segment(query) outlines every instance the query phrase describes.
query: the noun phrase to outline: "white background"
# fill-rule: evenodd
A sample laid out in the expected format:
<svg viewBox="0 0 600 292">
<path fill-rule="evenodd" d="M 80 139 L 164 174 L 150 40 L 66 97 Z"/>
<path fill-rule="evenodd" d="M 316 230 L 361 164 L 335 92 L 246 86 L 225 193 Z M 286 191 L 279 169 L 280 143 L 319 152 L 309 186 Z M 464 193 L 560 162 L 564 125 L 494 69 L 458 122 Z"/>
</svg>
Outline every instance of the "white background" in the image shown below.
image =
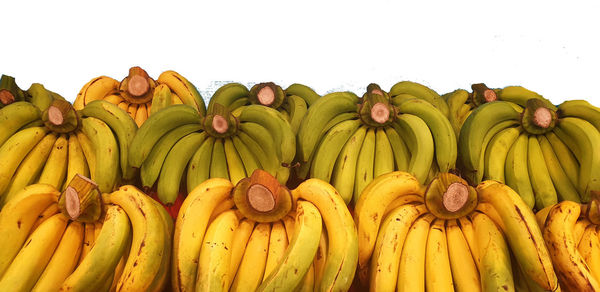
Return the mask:
<svg viewBox="0 0 600 292">
<path fill-rule="evenodd" d="M 407 80 L 421 82 L 442 94 L 458 88 L 470 89 L 470 83 L 484 82 L 491 87 L 522 85 L 558 103 L 566 99 L 587 99 L 599 107 L 600 61 L 600 1 L 539 1 L 459 2 L 455 1 L 410 3 L 391 1 L 297 1 L 216 1 L 209 3 L 170 1 L 49 1 L 38 2 L 15 0 L 2 2 L 0 22 L 0 72 L 14 76 L 21 87 L 27 89 L 32 82 L 39 82 L 73 101 L 80 87 L 95 76 L 106 75 L 121 80 L 131 66 L 140 65 L 156 78 L 163 70 L 172 69 L 181 73 L 197 86 L 206 100 L 222 82 L 234 81 L 249 85 L 272 80 L 283 86 L 296 82 L 307 84 L 321 94 L 336 90 L 349 90 L 361 95 L 368 83 L 375 82 L 388 90 L 396 81 Z"/>
</svg>

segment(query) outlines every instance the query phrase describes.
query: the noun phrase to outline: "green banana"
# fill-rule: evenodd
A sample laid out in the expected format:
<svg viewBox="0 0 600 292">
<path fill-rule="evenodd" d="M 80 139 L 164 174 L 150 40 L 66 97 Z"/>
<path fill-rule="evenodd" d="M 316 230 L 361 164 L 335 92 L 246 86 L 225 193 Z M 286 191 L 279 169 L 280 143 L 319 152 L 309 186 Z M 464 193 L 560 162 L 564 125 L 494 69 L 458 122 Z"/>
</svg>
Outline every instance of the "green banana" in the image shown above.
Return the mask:
<svg viewBox="0 0 600 292">
<path fill-rule="evenodd" d="M 558 110 L 557 113 L 559 118 L 566 117 L 575 117 L 583 119 L 593 124 L 596 129 L 600 131 L 600 108 L 596 107 L 592 105 L 588 102 L 584 100 L 570 100 L 564 102 L 558 106 Z"/>
<path fill-rule="evenodd" d="M 479 160 L 479 165 L 473 172 L 464 174 L 466 179 L 470 181 L 474 184 L 477 184 L 481 182 L 484 176 L 485 168 L 485 156 L 488 144 L 496 134 L 507 128 L 513 127 L 519 125 L 518 121 L 510 120 L 500 122 L 493 126 L 484 137 Z"/>
<path fill-rule="evenodd" d="M 228 173 L 226 156 L 224 148 L 223 139 L 216 139 L 213 146 L 211 161 L 210 168 L 210 178 L 222 178 L 229 179 L 229 175 Z"/>
<path fill-rule="evenodd" d="M 549 132 L 544 135 L 548 140 L 552 146 L 554 152 L 560 159 L 560 164 L 571 182 L 575 187 L 578 183 L 579 171 L 579 163 L 575 157 L 573 153 L 561 140 L 554 132 Z"/>
<path fill-rule="evenodd" d="M 555 188 L 561 201 L 566 200 L 574 201 L 579 203 L 581 201 L 575 185 L 568 178 L 559 161 L 559 157 L 554 151 L 546 136 L 537 136 L 544 158 L 546 165 Z"/>
<path fill-rule="evenodd" d="M 30 97 L 29 101 L 40 109 L 41 113 L 42 112 L 48 109 L 54 99 L 51 93 L 45 89 L 43 85 L 39 83 L 33 83 L 27 91 L 27 93 Z"/>
<path fill-rule="evenodd" d="M 521 197 L 528 207 L 533 208 L 535 204 L 535 199 L 530 179 L 528 167 L 528 134 L 524 132 L 519 135 L 519 136 L 510 149 L 507 155 L 505 169 L 505 183 L 517 192 Z"/>
<path fill-rule="evenodd" d="M 557 194 L 555 189 L 547 167 L 545 161 L 540 145 L 535 135 L 529 136 L 527 158 L 528 156 L 528 169 L 531 183 L 535 196 L 535 205 L 538 210 L 540 210 L 548 206 L 555 205 L 558 201 Z"/>
<path fill-rule="evenodd" d="M 210 178 L 210 170 L 212 153 L 215 140 L 215 137 L 207 137 L 194 154 L 190 160 L 187 169 L 187 193 L 191 192 L 195 187 L 204 181 Z"/>
<path fill-rule="evenodd" d="M 239 137 L 234 135 L 234 136 L 230 137 L 236 151 L 240 157 L 240 158 L 243 163 L 246 175 L 249 176 L 257 169 L 261 169 L 261 165 L 253 153 Z"/>
<path fill-rule="evenodd" d="M 331 183 L 336 189 L 340 195 L 344 200 L 346 204 L 350 204 L 353 196 L 354 184 L 355 179 L 357 162 L 362 145 L 368 128 L 365 126 L 360 126 L 352 135 L 343 147 L 335 163 L 333 174 L 331 179 Z"/>
<path fill-rule="evenodd" d="M 376 133 L 375 155 L 374 164 L 374 172 L 373 176 L 376 177 L 380 176 L 380 175 L 394 171 L 394 157 L 393 150 L 390 143 L 384 128 L 377 128 Z"/>
<path fill-rule="evenodd" d="M 283 105 L 287 107 L 287 109 L 290 115 L 289 119 L 290 125 L 294 134 L 297 134 L 299 128 L 302 121 L 308 110 L 308 105 L 306 101 L 300 97 L 296 95 L 290 95 L 286 97 L 288 102 Z"/>
<path fill-rule="evenodd" d="M 304 99 L 310 108 L 321 96 L 318 94 L 311 88 L 307 86 L 302 84 L 295 83 L 286 88 L 285 91 L 287 95 L 295 95 L 300 97 Z"/>
<path fill-rule="evenodd" d="M 455 132 L 456 137 L 458 138 L 462 124 L 460 121 L 461 117 L 460 114 L 462 106 L 469 100 L 469 92 L 463 89 L 459 89 L 447 94 L 447 98 L 446 101 L 448 105 L 449 111 L 448 119 L 450 122 Z"/>
<path fill-rule="evenodd" d="M 328 182 L 331 180 L 331 176 L 335 165 L 336 160 L 342 149 L 346 143 L 361 124 L 360 120 L 347 120 L 335 126 L 325 135 L 316 151 L 311 168 L 311 178 L 318 178 Z"/>
<path fill-rule="evenodd" d="M 410 114 L 401 114 L 392 125 L 399 135 L 399 136 L 404 138 L 410 152 L 410 161 L 408 167 L 408 172 L 415 176 L 419 182 L 424 183 L 427 178 L 428 174 L 433 162 L 435 149 L 432 134 L 424 121 L 418 117 Z"/>
<path fill-rule="evenodd" d="M 171 105 L 172 98 L 172 94 L 170 89 L 166 84 L 161 84 L 155 87 L 151 105 L 151 109 L 149 115 L 155 114 L 157 112 Z"/>
<path fill-rule="evenodd" d="M 94 147 L 96 160 L 95 171 L 91 174 L 92 178 L 98 185 L 100 191 L 104 193 L 112 192 L 117 183 L 119 172 L 119 148 L 114 135 L 110 127 L 105 123 L 103 121 L 93 117 L 82 119 L 82 124 L 81 128 L 83 132 L 89 139 Z"/>
<path fill-rule="evenodd" d="M 392 127 L 386 127 L 385 130 L 388 139 L 391 145 L 393 152 L 395 164 L 395 170 L 408 171 L 408 168 L 410 160 L 410 152 L 408 148 L 405 143 L 396 130 Z"/>
<path fill-rule="evenodd" d="M 488 144 L 485 151 L 484 166 L 484 179 L 496 180 L 501 182 L 505 182 L 505 167 L 509 150 L 517 139 L 523 129 L 519 127 L 508 127 L 497 133 Z"/>
<path fill-rule="evenodd" d="M 220 104 L 226 107 L 229 107 L 238 100 L 242 98 L 247 98 L 250 92 L 247 87 L 239 83 L 228 83 L 218 88 L 211 98 L 206 112 L 212 112 L 213 108 L 216 103 Z M 229 108 L 232 110 L 234 108 Z"/>
<path fill-rule="evenodd" d="M 440 110 L 444 116 L 448 117 L 449 113 L 449 108 L 445 101 L 441 98 L 439 94 L 433 90 L 421 84 L 409 81 L 401 81 L 392 86 L 389 93 L 394 104 L 398 104 L 394 100 L 398 98 L 396 96 L 403 94 L 411 95 L 417 98 L 422 99 L 428 102 Z"/>
<path fill-rule="evenodd" d="M 550 101 L 546 99 L 541 95 L 537 93 L 527 89 L 521 86 L 507 86 L 500 90 L 497 94 L 498 99 L 504 101 L 509 101 L 524 107 L 527 105 L 527 100 L 533 98 L 537 99 L 542 100 L 547 107 L 555 111 L 558 109 L 553 105 Z"/>
<path fill-rule="evenodd" d="M 357 161 L 356 166 L 356 172 L 354 182 L 353 200 L 355 204 L 361 195 L 364 189 L 373 179 L 373 171 L 375 155 L 375 146 L 376 142 L 375 129 L 371 128 L 367 130 L 367 132 L 359 152 Z M 351 181 L 346 183 L 352 183 Z"/>
<path fill-rule="evenodd" d="M 34 121 L 41 119 L 41 111 L 33 104 L 26 102 L 14 102 L 0 109 L 0 147 L 15 133 L 24 126 Z"/>
</svg>

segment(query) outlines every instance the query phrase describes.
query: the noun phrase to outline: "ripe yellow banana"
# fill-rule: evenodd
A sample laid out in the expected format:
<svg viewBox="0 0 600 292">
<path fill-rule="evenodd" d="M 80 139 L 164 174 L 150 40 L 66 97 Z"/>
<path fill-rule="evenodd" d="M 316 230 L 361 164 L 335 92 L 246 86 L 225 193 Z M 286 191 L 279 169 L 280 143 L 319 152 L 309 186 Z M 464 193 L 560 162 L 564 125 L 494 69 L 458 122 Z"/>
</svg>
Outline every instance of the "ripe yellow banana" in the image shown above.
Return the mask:
<svg viewBox="0 0 600 292">
<path fill-rule="evenodd" d="M 255 227 L 249 240 L 237 272 L 233 281 L 230 291 L 254 291 L 258 288 L 262 281 L 267 258 L 267 254 L 269 242 L 269 236 L 271 227 L 269 223 L 258 223 Z"/>
<path fill-rule="evenodd" d="M 84 236 L 82 248 L 79 259 L 78 260 L 78 265 L 80 265 L 91 250 L 94 244 L 95 240 L 95 227 L 93 223 L 85 223 L 84 226 Z"/>
<path fill-rule="evenodd" d="M 233 278 L 234 271 L 229 270 L 231 261 L 231 255 L 234 236 L 234 232 L 238 226 L 238 218 L 233 209 L 222 213 L 210 224 L 202 241 L 202 245 L 198 261 L 198 272 L 196 280 L 196 291 L 228 291 L 229 285 Z"/>
<path fill-rule="evenodd" d="M 81 147 L 85 159 L 88 166 L 89 173 L 89 177 L 94 181 L 96 174 L 96 156 L 94 146 L 88 137 L 81 131 L 77 131 L 76 134 L 77 139 Z"/>
<path fill-rule="evenodd" d="M 105 76 L 101 76 L 93 79 L 84 85 L 78 94 L 73 105 L 75 110 L 79 110 L 83 109 L 85 105 L 94 100 L 104 99 L 104 97 L 112 94 L 118 92 L 119 85 L 118 81 L 112 78 Z"/>
<path fill-rule="evenodd" d="M 31 228 L 31 230 L 35 230 L 40 224 L 52 216 L 59 212 L 59 208 L 57 203 L 53 203 L 45 209 L 42 213 L 38 215 L 37 219 L 34 223 Z"/>
<path fill-rule="evenodd" d="M 477 246 L 475 234 L 472 223 L 468 216 L 464 217 L 458 218 L 458 223 L 463 235 L 469 246 L 469 249 L 472 256 L 474 262 L 479 270 L 480 266 L 480 259 Z"/>
<path fill-rule="evenodd" d="M 90 176 L 88 167 L 82 148 L 76 135 L 73 134 L 69 136 L 68 143 L 67 171 L 66 178 L 64 186 L 65 188 L 71 180 L 77 173 L 85 177 L 89 177 Z"/>
<path fill-rule="evenodd" d="M 172 286 L 175 291 L 194 291 L 197 272 L 198 260 L 203 239 L 211 213 L 218 205 L 231 196 L 230 193 L 233 187 L 230 181 L 219 178 L 213 178 L 205 181 L 192 190 L 182 205 L 177 217 L 173 242 L 172 281 Z"/>
<path fill-rule="evenodd" d="M 163 255 L 161 261 L 159 270 L 157 274 L 152 283 L 148 289 L 148 291 L 153 292 L 157 292 L 164 291 L 170 278 L 171 255 L 172 247 L 172 241 L 174 229 L 174 223 L 172 218 L 163 206 L 158 202 L 152 199 L 151 201 L 155 206 L 158 210 L 161 216 L 164 227 L 166 232 L 163 237 L 165 247 Z"/>
<path fill-rule="evenodd" d="M 206 107 L 202 98 L 195 86 L 184 77 L 178 73 L 171 70 L 169 70 L 164 72 L 158 77 L 157 82 L 160 84 L 166 84 L 174 93 L 183 103 L 192 106 L 203 116 L 206 114 Z"/>
<path fill-rule="evenodd" d="M 573 185 L 577 187 L 579 176 L 579 163 L 575 157 L 573 153 L 560 139 L 554 132 L 549 132 L 544 135 L 548 140 L 552 146 L 552 148 L 558 157 L 560 157 L 560 163 L 566 174 Z"/>
<path fill-rule="evenodd" d="M 29 235 L 32 227 L 40 214 L 52 204 L 56 203 L 60 194 L 57 190 L 48 185 L 38 184 L 34 184 L 26 187 L 17 194 L 13 200 L 5 205 L 0 213 L 0 244 L 0 277 L 2 276 L 17 254 L 20 251 L 23 244 Z"/>
<path fill-rule="evenodd" d="M 421 215 L 427 211 L 427 209 L 424 204 L 408 204 L 397 208 L 389 213 L 384 220 L 382 224 L 377 238 L 375 247 L 371 258 L 369 284 L 370 291 L 394 291 L 398 277 L 398 270 L 401 254 L 406 237 L 413 222 Z M 368 272 L 364 271 L 358 271 L 362 274 Z"/>
<path fill-rule="evenodd" d="M 447 243 L 453 282 L 457 291 L 481 291 L 481 286 L 478 269 L 474 261 L 468 244 L 460 228 L 455 220 L 447 221 L 446 229 Z"/>
<path fill-rule="evenodd" d="M 600 239 L 598 238 L 597 225 L 591 225 L 586 228 L 580 241 L 579 240 L 578 249 L 579 252 L 591 271 L 591 273 L 597 281 L 600 279 Z"/>
<path fill-rule="evenodd" d="M 537 209 L 540 210 L 547 206 L 556 204 L 558 200 L 557 194 L 542 152 L 540 145 L 536 136 L 533 135 L 529 137 L 528 146 L 528 151 L 527 155 L 528 159 L 528 169 L 531 183 L 535 196 L 535 204 Z"/>
<path fill-rule="evenodd" d="M 41 224 L 29 237 L 6 271 L 5 271 L 0 280 L 0 291 L 29 291 L 33 288 L 39 277 L 43 272 L 62 236 L 69 219 L 60 213 L 53 216 Z"/>
<path fill-rule="evenodd" d="M 255 226 L 255 222 L 251 220 L 246 218 L 239 223 L 238 227 L 235 231 L 231 250 L 231 261 L 229 269 L 231 273 L 231 278 L 232 280 L 235 276 L 244 253 L 249 239 Z"/>
<path fill-rule="evenodd" d="M 313 264 L 314 268 L 315 280 L 315 284 L 314 291 L 318 291 L 317 288 L 323 277 L 323 274 L 327 258 L 328 243 L 327 240 L 327 232 L 324 228 L 322 230 L 319 242 L 319 246 L 315 255 L 314 263 Z"/>
<path fill-rule="evenodd" d="M 102 229 L 95 244 L 89 253 L 77 267 L 73 273 L 68 276 L 62 284 L 61 291 L 97 291 L 106 285 L 111 286 L 113 277 L 112 276 L 129 242 L 131 236 L 130 221 L 125 211 L 120 206 L 109 206 L 107 210 Z"/>
<path fill-rule="evenodd" d="M 272 222 L 271 234 L 270 234 L 268 254 L 265 268 L 265 272 L 263 278 L 263 282 L 268 278 L 271 273 L 279 263 L 283 257 L 284 254 L 289 243 L 285 228 L 282 221 Z"/>
<path fill-rule="evenodd" d="M 38 183 L 42 183 L 49 184 L 60 190 L 63 188 L 64 181 L 67 173 L 68 159 L 68 143 L 67 136 L 63 134 L 56 140 L 52 149 L 47 159 L 43 170 L 42 171 L 38 180 Z"/>
<path fill-rule="evenodd" d="M 436 218 L 431 214 L 425 214 L 417 219 L 412 225 L 409 230 L 401 253 L 397 282 L 397 291 L 402 292 L 425 292 L 425 269 L 426 245 L 431 223 Z"/>
<path fill-rule="evenodd" d="M 48 264 L 32 290 L 36 292 L 53 291 L 58 291 L 64 281 L 74 270 L 78 262 L 82 246 L 84 228 L 82 224 L 78 222 L 70 222 L 61 239 Z"/>
<path fill-rule="evenodd" d="M 445 220 L 437 219 L 431 224 L 426 244 L 425 265 L 426 291 L 454 291 L 452 275 L 446 238 L 445 224 Z"/>
</svg>

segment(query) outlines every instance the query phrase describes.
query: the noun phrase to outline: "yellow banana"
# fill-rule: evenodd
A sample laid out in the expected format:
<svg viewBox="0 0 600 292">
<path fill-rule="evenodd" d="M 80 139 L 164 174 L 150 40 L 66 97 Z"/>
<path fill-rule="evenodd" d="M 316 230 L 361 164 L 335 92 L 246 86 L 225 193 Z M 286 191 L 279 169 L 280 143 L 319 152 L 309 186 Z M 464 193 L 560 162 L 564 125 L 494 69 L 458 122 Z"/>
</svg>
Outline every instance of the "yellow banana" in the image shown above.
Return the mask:
<svg viewBox="0 0 600 292">
<path fill-rule="evenodd" d="M 539 136 L 537 137 L 550 176 L 561 201 L 566 200 L 580 202 L 579 194 L 575 186 L 568 177 L 559 161 L 563 158 L 559 156 L 554 152 L 551 144 L 545 136 Z"/>
<path fill-rule="evenodd" d="M 85 177 L 90 177 L 89 169 L 82 148 L 76 135 L 69 135 L 68 144 L 67 172 L 65 184 L 64 185 L 65 188 L 73 177 L 77 174 L 79 174 Z"/>
<path fill-rule="evenodd" d="M 64 281 L 74 270 L 77 264 L 82 247 L 84 228 L 82 224 L 78 222 L 70 222 L 61 239 L 48 264 L 32 290 L 36 292 L 53 291 L 58 291 Z"/>
<path fill-rule="evenodd" d="M 380 175 L 394 171 L 394 156 L 392 147 L 385 131 L 383 128 L 378 128 L 376 131 L 375 158 L 374 159 L 374 172 L 373 176 L 376 177 L 380 176 Z"/>
<path fill-rule="evenodd" d="M 597 281 L 600 279 L 600 240 L 598 237 L 597 226 L 591 225 L 586 228 L 580 241 L 579 240 L 578 249 L 579 252 L 591 271 L 591 273 Z"/>
<path fill-rule="evenodd" d="M 519 136 L 510 149 L 507 155 L 505 170 L 505 176 L 506 184 L 517 192 L 525 202 L 530 209 L 534 207 L 535 203 L 535 199 L 528 169 L 528 157 L 527 153 L 528 149 L 528 134 L 524 132 L 519 135 Z"/>
<path fill-rule="evenodd" d="M 465 239 L 467 242 L 474 262 L 479 270 L 480 268 L 480 259 L 477 246 L 475 234 L 471 220 L 467 217 L 462 217 L 458 219 L 458 223 Z"/>
<path fill-rule="evenodd" d="M 461 230 L 456 221 L 450 220 L 452 221 L 447 221 L 446 230 L 448 250 L 453 281 L 457 291 L 481 291 L 481 285 L 479 276 L 479 272 L 471 254 L 469 246 Z"/>
<path fill-rule="evenodd" d="M 315 283 L 314 291 L 317 291 L 318 285 L 323 277 L 323 274 L 327 258 L 328 243 L 327 242 L 327 232 L 324 228 L 322 230 L 319 242 L 319 246 L 316 253 L 313 265 L 314 265 Z"/>
<path fill-rule="evenodd" d="M 558 199 L 555 187 L 554 186 L 539 143 L 535 135 L 529 136 L 528 147 L 528 151 L 527 155 L 528 159 L 528 168 L 531 184 L 533 188 L 535 196 L 535 204 L 537 209 L 540 210 L 547 206 L 553 205 L 557 203 Z"/>
<path fill-rule="evenodd" d="M 0 244 L 0 277 L 2 276 L 17 254 L 21 249 L 39 215 L 51 205 L 56 203 L 60 194 L 56 189 L 48 185 L 38 184 L 25 187 L 9 202 L 3 207 L 0 213 Z"/>
<path fill-rule="evenodd" d="M 151 110 L 148 111 L 148 115 L 154 114 L 156 112 L 170 105 L 172 101 L 171 96 L 171 92 L 170 88 L 166 85 L 165 84 L 161 84 L 156 87 L 155 87 L 152 101 L 151 106 L 152 106 Z"/>
<path fill-rule="evenodd" d="M 362 194 L 363 190 L 373 179 L 374 171 L 374 166 L 376 137 L 374 129 L 368 129 L 359 153 L 356 165 L 356 171 L 354 183 L 353 201 L 357 202 Z M 347 183 L 351 183 L 349 180 Z"/>
<path fill-rule="evenodd" d="M 6 271 L 5 271 L 0 280 L 0 291 L 30 291 L 34 286 L 40 276 L 43 272 L 60 240 L 65 230 L 69 219 L 60 213 L 53 216 L 41 224 L 29 237 Z"/>
<path fill-rule="evenodd" d="M 237 216 L 233 210 L 229 210 L 216 217 L 214 221 L 210 224 L 202 241 L 202 245 L 198 261 L 198 272 L 196 280 L 196 291 L 228 291 L 229 284 L 233 277 L 232 273 L 235 271 L 229 271 L 231 260 L 231 253 L 234 236 L 234 232 L 238 225 L 238 220 Z"/>
<path fill-rule="evenodd" d="M 40 224 L 52 216 L 59 212 L 59 208 L 57 203 L 54 203 L 49 206 L 40 214 L 38 216 L 31 228 L 31 230 L 35 230 Z"/>
<path fill-rule="evenodd" d="M 431 224 L 426 244 L 425 263 L 425 267 L 426 289 L 429 291 L 454 291 L 453 282 L 447 244 L 445 227 L 444 225 L 446 220 L 438 219 Z"/>
<path fill-rule="evenodd" d="M 417 219 L 412 225 L 409 230 L 401 253 L 397 282 L 397 292 L 425 292 L 425 269 L 426 245 L 431 223 L 436 218 L 431 214 L 425 214 Z"/>
<path fill-rule="evenodd" d="M 172 247 L 172 241 L 174 229 L 174 223 L 172 217 L 160 203 L 153 199 L 149 201 L 151 201 L 159 211 L 165 229 L 165 233 L 163 237 L 164 244 L 165 246 L 158 273 L 157 274 L 152 283 L 148 289 L 148 291 L 153 292 L 157 292 L 164 291 L 170 278 L 171 255 Z"/>
<path fill-rule="evenodd" d="M 480 268 L 479 270 L 481 282 L 481 287 L 483 291 L 515 291 L 509 249 L 503 237 L 502 233 L 489 217 L 482 213 L 475 212 L 471 217 L 477 242 L 478 253 L 480 257 Z"/>
<path fill-rule="evenodd" d="M 246 218 L 239 223 L 238 227 L 235 231 L 231 250 L 231 261 L 229 270 L 231 273 L 231 279 L 233 279 L 238 269 L 239 265 L 241 261 L 247 245 L 249 239 L 255 226 L 255 222 L 251 220 Z"/>
<path fill-rule="evenodd" d="M 55 142 L 53 147 L 47 159 L 43 170 L 42 171 L 38 180 L 38 183 L 42 183 L 49 184 L 60 190 L 63 186 L 64 181 L 66 176 L 68 163 L 68 141 L 66 135 L 61 135 Z"/>
<path fill-rule="evenodd" d="M 262 281 L 267 258 L 268 245 L 269 245 L 270 224 L 266 223 L 258 223 L 255 227 L 249 240 L 241 262 L 232 284 L 230 291 L 254 291 L 258 288 Z"/>
<path fill-rule="evenodd" d="M 88 166 L 89 174 L 91 179 L 94 180 L 96 175 L 96 155 L 93 144 L 87 136 L 81 131 L 76 132 L 77 139 L 80 145 L 86 161 Z"/>
<path fill-rule="evenodd" d="M 157 80 L 159 84 L 165 84 L 174 92 L 173 96 L 177 96 L 183 103 L 194 107 L 203 117 L 206 113 L 206 107 L 202 98 L 200 94 L 197 90 L 195 86 L 184 77 L 178 73 L 171 70 L 169 70 L 164 72 L 159 76 Z"/>
<path fill-rule="evenodd" d="M 138 107 L 138 108 L 135 115 L 134 120 L 138 127 L 140 127 L 148 118 L 148 113 L 147 108 L 145 104 L 140 104 Z"/>
<path fill-rule="evenodd" d="M 82 250 L 80 254 L 80 256 L 78 260 L 78 265 L 82 263 L 85 258 L 92 248 L 95 241 L 95 231 L 94 229 L 95 227 L 93 223 L 88 223 L 84 224 L 84 236 Z"/>
<path fill-rule="evenodd" d="M 549 132 L 544 135 L 548 140 L 552 146 L 552 148 L 556 154 L 560 158 L 559 162 L 566 174 L 569 179 L 574 186 L 577 186 L 579 178 L 579 163 L 575 157 L 573 153 L 560 139 L 554 132 Z"/>
<path fill-rule="evenodd" d="M 176 222 L 173 242 L 172 279 L 172 288 L 176 291 L 194 291 L 197 272 L 198 260 L 201 246 L 211 213 L 218 205 L 231 196 L 230 192 L 233 186 L 229 180 L 218 178 L 214 178 L 205 181 L 192 190 L 183 203 L 178 214 Z"/>
<path fill-rule="evenodd" d="M 573 229 L 573 239 L 575 243 L 575 244 L 579 245 L 579 244 L 586 229 L 591 223 L 588 219 L 580 217 L 575 224 L 574 228 Z"/>
<path fill-rule="evenodd" d="M 76 110 L 81 110 L 88 103 L 94 100 L 103 99 L 104 97 L 112 94 L 118 92 L 119 85 L 118 81 L 112 78 L 105 76 L 101 76 L 93 79 L 86 84 L 84 86 L 77 95 L 77 96 L 73 105 Z"/>
<path fill-rule="evenodd" d="M 115 93 L 116 94 L 111 94 L 104 97 L 103 100 L 105 100 L 115 105 L 117 105 L 125 100 L 124 99 L 124 98 L 119 95 Z"/>
<path fill-rule="evenodd" d="M 272 222 L 271 232 L 269 242 L 269 247 L 263 280 L 264 282 L 274 270 L 281 260 L 288 246 L 288 239 L 285 228 L 282 221 Z"/>
</svg>

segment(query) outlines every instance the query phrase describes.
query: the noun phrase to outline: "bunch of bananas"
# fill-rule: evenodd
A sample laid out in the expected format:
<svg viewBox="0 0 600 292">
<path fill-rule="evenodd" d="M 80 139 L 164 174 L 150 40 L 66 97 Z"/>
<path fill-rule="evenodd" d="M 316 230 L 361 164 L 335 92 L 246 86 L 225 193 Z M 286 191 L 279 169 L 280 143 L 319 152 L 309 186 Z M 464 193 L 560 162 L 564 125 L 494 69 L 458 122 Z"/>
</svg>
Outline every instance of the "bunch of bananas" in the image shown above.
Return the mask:
<svg viewBox="0 0 600 292">
<path fill-rule="evenodd" d="M 394 172 L 379 177 L 372 181 L 363 192 L 355 208 L 355 220 L 357 224 L 359 248 L 358 269 L 361 283 L 368 283 L 370 291 L 452 291 L 516 291 L 528 290 L 529 286 L 555 292 L 558 284 L 549 253 L 543 242 L 542 233 L 537 225 L 535 216 L 519 196 L 507 186 L 494 181 L 486 181 L 474 188 L 468 185 L 466 181 L 452 174 L 442 173 L 427 186 L 423 186 L 410 173 Z"/>
<path fill-rule="evenodd" d="M 68 181 L 76 174 L 89 176 L 98 183 L 101 191 L 110 193 L 121 179 L 125 181 L 133 180 L 136 174 L 133 168 L 129 166 L 127 156 L 129 144 L 138 129 L 135 123 L 126 113 L 114 105 L 104 101 L 93 102 L 77 113 L 68 102 L 60 99 L 52 99 L 44 104 L 49 104 L 43 112 L 33 103 L 25 102 L 14 102 L 0 110 L 0 191 L 3 206 L 24 187 L 34 183 L 43 183 L 51 185 L 58 189 L 63 189 Z"/>
<path fill-rule="evenodd" d="M 344 202 L 331 185 L 316 179 L 307 180 L 291 191 L 266 172 L 257 169 L 249 178 L 242 179 L 235 187 L 230 181 L 214 177 L 202 183 L 190 193 L 184 202 L 176 222 L 173 249 L 172 286 L 175 291 L 348 291 L 353 280 L 358 254 L 356 227 Z"/>
<path fill-rule="evenodd" d="M 426 101 L 430 103 L 445 115 L 446 117 L 450 118 L 450 111 L 445 99 L 436 92 L 430 88 L 426 86 L 419 83 L 408 81 L 402 81 L 393 85 L 390 90 L 389 94 L 394 105 L 399 106 L 404 100 L 418 98 Z"/>
<path fill-rule="evenodd" d="M 561 287 L 566 291 L 600 291 L 600 236 L 598 228 L 600 224 L 600 211 L 598 197 L 589 203 L 583 205 L 568 201 L 564 201 L 555 205 L 549 206 L 539 211 L 536 215 L 539 225 L 543 231 L 544 238 L 550 252 Z"/>
<path fill-rule="evenodd" d="M 298 131 L 298 159 L 301 165 L 297 173 L 300 178 L 308 177 L 321 179 L 332 183 L 346 202 L 356 201 L 364 188 L 376 177 L 397 170 L 408 171 L 424 183 L 432 179 L 439 171 L 448 172 L 454 168 L 457 154 L 455 134 L 446 116 L 429 102 L 408 94 L 401 94 L 391 97 L 376 84 L 370 84 L 367 88 L 367 92 L 360 100 L 355 94 L 348 92 L 337 92 L 328 94 L 317 100 L 309 110 Z M 409 83 L 417 90 L 422 90 L 424 86 L 414 83 Z M 397 84 L 393 89 L 399 91 Z"/>
<path fill-rule="evenodd" d="M 203 100 L 195 86 L 177 72 L 171 70 L 163 72 L 156 81 L 148 75 L 146 71 L 139 67 L 132 67 L 129 71 L 129 75 L 120 82 L 110 77 L 102 76 L 94 78 L 84 85 L 78 94 L 74 102 L 74 106 L 76 110 L 81 110 L 89 103 L 95 100 L 105 100 L 116 105 L 128 113 L 138 126 L 141 126 L 148 118 L 152 114 L 172 104 L 186 104 L 191 106 L 203 115 L 205 114 L 205 105 Z"/>
<path fill-rule="evenodd" d="M 141 182 L 144 187 L 152 188 L 157 181 L 157 194 L 161 202 L 171 204 L 176 200 L 182 182 L 189 192 L 206 179 L 218 177 L 228 179 L 235 183 L 248 176 L 256 169 L 263 169 L 275 176 L 281 183 L 285 183 L 289 176 L 289 167 L 295 155 L 296 147 L 295 136 L 289 123 L 281 112 L 269 107 L 258 105 L 248 105 L 237 107 L 232 113 L 228 107 L 214 103 L 205 117 L 201 115 L 193 108 L 187 105 L 175 105 L 164 109 L 149 118 L 147 122 L 140 128 L 131 145 L 130 161 L 133 166 L 140 167 Z M 183 175 L 187 168 L 187 174 L 184 180 Z"/>
<path fill-rule="evenodd" d="M 505 183 L 518 192 L 530 208 L 535 207 L 539 210 L 563 200 L 580 201 L 586 202 L 590 200 L 591 192 L 600 189 L 600 154 L 596 150 L 600 145 L 600 110 L 585 101 L 567 101 L 556 107 L 540 96 L 536 97 L 521 88 L 522 96 L 527 94 L 533 98 L 508 101 L 499 101 L 482 104 L 473 111 L 465 121 L 459 137 L 459 164 L 464 176 L 474 185 L 486 179 L 496 180 Z M 505 91 L 515 92 L 517 87 L 508 87 L 499 91 L 499 98 L 506 100 Z"/>
<path fill-rule="evenodd" d="M 275 109 L 281 113 L 285 119 L 289 122 L 294 134 L 296 134 L 301 122 L 310 106 L 321 97 L 312 89 L 304 85 L 296 83 L 291 85 L 284 90 L 279 86 L 271 82 L 255 84 L 249 91 L 245 85 L 237 83 L 229 83 L 219 88 L 212 96 L 207 109 L 210 113 L 216 103 L 226 107 L 231 111 L 235 111 L 238 107 L 254 104 L 261 105 Z"/>
<path fill-rule="evenodd" d="M 0 211 L 0 235 L 4 238 L 0 243 L 0 291 L 110 291 L 163 291 L 168 282 L 173 228 L 173 222 L 162 206 L 132 186 L 125 186 L 111 194 L 105 194 L 102 199 L 96 184 L 78 175 L 62 194 L 53 186 L 42 184 L 28 185 Z"/>
</svg>

